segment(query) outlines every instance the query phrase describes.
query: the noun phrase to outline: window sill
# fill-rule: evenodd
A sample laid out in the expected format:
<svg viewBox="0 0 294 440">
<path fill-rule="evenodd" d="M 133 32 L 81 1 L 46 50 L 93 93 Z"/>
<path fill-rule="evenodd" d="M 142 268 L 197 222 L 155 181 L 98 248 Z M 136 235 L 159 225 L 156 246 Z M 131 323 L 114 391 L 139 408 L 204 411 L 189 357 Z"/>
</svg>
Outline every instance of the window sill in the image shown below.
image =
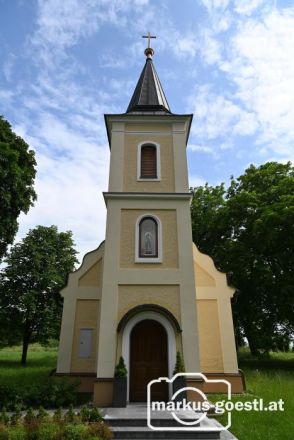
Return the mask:
<svg viewBox="0 0 294 440">
<path fill-rule="evenodd" d="M 154 264 L 158 263 L 162 263 L 162 259 L 160 258 L 136 258 L 135 261 L 135 263 L 150 263 Z"/>
<path fill-rule="evenodd" d="M 152 182 L 157 181 L 157 182 L 162 180 L 159 178 L 137 178 L 137 181 L 141 182 L 145 182 L 152 181 Z"/>
</svg>

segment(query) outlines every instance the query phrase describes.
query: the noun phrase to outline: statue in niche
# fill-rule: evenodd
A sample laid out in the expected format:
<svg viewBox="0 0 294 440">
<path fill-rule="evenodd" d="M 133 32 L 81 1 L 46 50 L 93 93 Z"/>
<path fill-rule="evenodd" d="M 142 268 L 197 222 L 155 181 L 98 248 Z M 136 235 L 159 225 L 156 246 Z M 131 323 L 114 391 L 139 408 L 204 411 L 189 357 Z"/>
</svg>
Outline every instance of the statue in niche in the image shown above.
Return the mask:
<svg viewBox="0 0 294 440">
<path fill-rule="evenodd" d="M 152 244 L 152 236 L 151 232 L 146 232 L 144 235 L 145 253 L 146 254 L 151 254 L 153 253 Z"/>
</svg>

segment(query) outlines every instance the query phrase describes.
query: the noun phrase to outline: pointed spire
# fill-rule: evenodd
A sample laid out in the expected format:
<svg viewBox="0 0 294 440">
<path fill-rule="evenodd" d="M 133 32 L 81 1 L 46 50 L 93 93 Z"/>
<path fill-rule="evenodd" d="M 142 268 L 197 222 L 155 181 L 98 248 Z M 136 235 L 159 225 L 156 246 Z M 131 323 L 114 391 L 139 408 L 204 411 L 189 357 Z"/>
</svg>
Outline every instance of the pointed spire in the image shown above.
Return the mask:
<svg viewBox="0 0 294 440">
<path fill-rule="evenodd" d="M 142 37 L 144 38 L 148 38 L 148 48 L 146 48 L 144 52 L 146 56 L 146 62 L 139 79 L 127 110 L 127 113 L 134 112 L 158 112 L 171 113 L 168 103 L 153 63 L 152 58 L 154 51 L 150 46 L 150 38 L 154 38 L 148 32 L 148 37 Z"/>
</svg>

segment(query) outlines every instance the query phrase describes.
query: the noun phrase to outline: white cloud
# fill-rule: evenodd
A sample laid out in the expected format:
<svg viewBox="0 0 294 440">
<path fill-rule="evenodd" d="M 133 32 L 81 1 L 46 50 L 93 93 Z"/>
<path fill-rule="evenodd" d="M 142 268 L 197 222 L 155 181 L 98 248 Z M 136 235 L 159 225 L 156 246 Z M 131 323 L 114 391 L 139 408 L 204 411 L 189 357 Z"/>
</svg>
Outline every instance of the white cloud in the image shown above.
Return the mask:
<svg viewBox="0 0 294 440">
<path fill-rule="evenodd" d="M 43 114 L 40 121 L 35 127 L 21 126 L 14 127 L 15 131 L 26 139 L 31 146 L 36 149 L 37 168 L 36 189 L 38 199 L 34 207 L 30 209 L 29 214 L 20 216 L 20 230 L 17 238 L 23 237 L 29 229 L 38 224 L 46 225 L 57 224 L 60 230 L 72 230 L 78 248 L 81 253 L 78 258 L 82 258 L 83 254 L 93 249 L 104 239 L 106 210 L 101 191 L 107 190 L 108 167 L 109 155 L 107 143 L 98 146 L 98 140 L 85 136 L 48 114 Z M 60 149 L 57 156 L 52 154 L 55 149 Z"/>
<path fill-rule="evenodd" d="M 190 98 L 190 104 L 193 108 L 192 109 L 197 115 L 197 124 L 194 125 L 192 129 L 193 134 L 201 138 L 215 139 L 219 136 L 225 136 L 234 134 L 247 135 L 251 134 L 256 130 L 257 126 L 254 115 L 244 110 L 237 104 L 221 95 L 218 95 L 212 92 L 208 86 L 202 86 L 196 90 L 196 94 Z"/>
<path fill-rule="evenodd" d="M 179 36 L 176 40 L 175 48 L 174 49 L 176 56 L 181 57 L 193 57 L 196 55 L 198 48 L 198 44 L 195 38 L 196 37 L 188 36 Z"/>
<path fill-rule="evenodd" d="M 201 152 L 211 154 L 213 154 L 213 150 L 211 146 L 205 145 L 188 144 L 188 149 L 194 152 Z"/>
<path fill-rule="evenodd" d="M 225 93 L 215 92 L 213 80 L 210 85 L 200 87 L 190 100 L 200 122 L 193 132 L 202 143 L 206 135 L 210 139 L 227 135 L 229 141 L 224 144 L 232 145 L 230 137 L 253 135 L 257 148 L 262 156 L 274 153 L 293 160 L 294 154 L 294 27 L 294 8 L 277 9 L 273 1 L 267 2 L 259 0 L 234 1 L 234 20 L 228 20 L 230 31 L 225 37 L 219 33 L 223 31 L 213 24 L 219 23 L 220 11 L 228 7 L 228 2 L 202 0 L 210 12 L 210 17 L 201 33 L 209 37 L 202 39 L 201 52 L 206 65 L 214 63 L 216 71 L 224 85 Z M 219 44 L 219 40 L 226 42 L 226 51 Z M 232 9 L 224 11 L 224 15 L 228 17 L 232 13 Z"/>
<path fill-rule="evenodd" d="M 204 179 L 196 175 L 191 175 L 189 178 L 189 186 L 191 187 L 204 186 L 206 182 Z"/>
<path fill-rule="evenodd" d="M 258 142 L 269 144 L 274 151 L 281 149 L 281 142 L 291 156 L 293 152 L 294 144 L 294 81 L 294 9 L 274 10 L 264 15 L 262 19 L 251 19 L 244 22 L 231 42 L 232 56 L 223 67 L 229 77 L 236 85 L 236 97 L 240 99 L 249 111 L 255 114 L 261 131 Z"/>
<path fill-rule="evenodd" d="M 230 0 L 201 0 L 202 4 L 206 7 L 209 12 L 213 12 L 216 10 L 223 10 L 227 8 L 230 2 Z"/>
<path fill-rule="evenodd" d="M 234 0 L 235 11 L 240 14 L 249 15 L 253 12 L 259 7 L 265 4 L 267 4 L 272 3 L 267 0 Z"/>
<path fill-rule="evenodd" d="M 213 37 L 213 33 L 209 30 L 205 29 L 202 34 L 201 43 L 201 52 L 202 56 L 207 64 L 213 64 L 221 60 L 221 54 L 222 46 L 220 42 L 215 38 Z"/>
</svg>

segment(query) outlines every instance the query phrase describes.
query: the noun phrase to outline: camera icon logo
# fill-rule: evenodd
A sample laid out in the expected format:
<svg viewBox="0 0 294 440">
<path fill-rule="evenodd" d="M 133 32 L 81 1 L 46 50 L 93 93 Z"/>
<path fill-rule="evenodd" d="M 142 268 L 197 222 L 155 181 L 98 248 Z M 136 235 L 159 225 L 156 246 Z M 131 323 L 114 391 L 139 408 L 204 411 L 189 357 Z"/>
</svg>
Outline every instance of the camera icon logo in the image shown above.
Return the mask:
<svg viewBox="0 0 294 440">
<path fill-rule="evenodd" d="M 160 377 L 149 382 L 147 388 L 147 426 L 151 429 L 157 431 L 213 431 L 217 432 L 227 430 L 231 425 L 231 413 L 227 412 L 227 420 L 225 425 L 212 426 L 204 422 L 208 412 L 212 406 L 204 392 L 198 388 L 187 384 L 189 380 L 198 379 L 203 385 L 216 384 L 221 384 L 226 391 L 227 396 L 227 400 L 231 400 L 231 383 L 223 379 L 208 379 L 203 373 L 178 373 L 170 379 L 166 377 Z M 159 401 L 153 398 L 152 391 L 155 387 L 162 386 L 165 382 L 168 386 L 170 399 L 167 401 Z M 219 407 L 215 407 L 215 411 L 222 414 L 226 412 Z"/>
</svg>

